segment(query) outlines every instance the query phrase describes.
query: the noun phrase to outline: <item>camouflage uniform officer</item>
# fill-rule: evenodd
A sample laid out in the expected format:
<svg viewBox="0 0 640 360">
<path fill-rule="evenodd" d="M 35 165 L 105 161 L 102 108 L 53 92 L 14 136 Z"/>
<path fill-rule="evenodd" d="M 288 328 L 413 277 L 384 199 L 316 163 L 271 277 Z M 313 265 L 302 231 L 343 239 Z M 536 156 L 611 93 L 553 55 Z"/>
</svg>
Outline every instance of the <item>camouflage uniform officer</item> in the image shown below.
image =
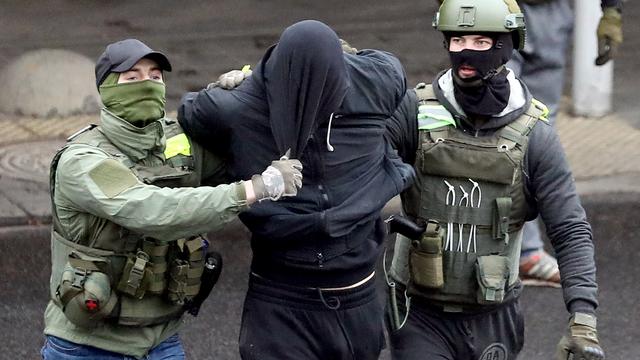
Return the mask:
<svg viewBox="0 0 640 360">
<path fill-rule="evenodd" d="M 89 127 L 73 137 L 55 156 L 51 168 L 50 187 L 53 206 L 51 299 L 45 312 L 45 333 L 48 339 L 41 352 L 45 359 L 119 359 L 127 358 L 184 359 L 184 351 L 177 335 L 183 313 L 191 309 L 200 292 L 202 276 L 208 257 L 208 242 L 198 234 L 218 229 L 255 201 L 295 195 L 301 183 L 301 164 L 296 160 L 282 159 L 274 162 L 260 175 L 253 176 L 251 180 L 213 187 L 200 185 L 208 183 L 223 169 L 221 161 L 206 153 L 186 136 L 176 122 L 165 118 L 165 88 L 162 71 L 171 71 L 171 65 L 166 57 L 133 38 L 108 45 L 96 64 L 96 81 L 104 106 L 100 114 L 101 125 Z"/>
</svg>

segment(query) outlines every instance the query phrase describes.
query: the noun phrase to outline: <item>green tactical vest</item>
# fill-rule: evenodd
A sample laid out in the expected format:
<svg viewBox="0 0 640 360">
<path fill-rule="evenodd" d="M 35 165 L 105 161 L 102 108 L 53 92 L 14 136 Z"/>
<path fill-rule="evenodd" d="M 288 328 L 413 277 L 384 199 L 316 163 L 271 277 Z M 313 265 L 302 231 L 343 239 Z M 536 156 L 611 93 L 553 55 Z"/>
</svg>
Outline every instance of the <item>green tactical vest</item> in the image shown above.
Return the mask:
<svg viewBox="0 0 640 360">
<path fill-rule="evenodd" d="M 69 241 L 61 224 L 53 202 L 52 207 L 52 273 L 50 286 L 52 300 L 65 314 L 70 321 L 81 327 L 91 328 L 98 325 L 100 321 L 108 321 L 114 324 L 132 326 L 148 326 L 165 323 L 182 315 L 185 303 L 198 293 L 204 265 L 204 247 L 207 241 L 200 236 L 163 243 L 130 231 L 106 219 L 95 217 L 83 240 L 76 242 Z M 196 173 L 194 157 L 191 152 L 191 143 L 176 122 L 164 119 L 166 141 L 164 165 L 146 166 L 134 162 L 120 151 L 94 125 L 75 137 L 54 156 L 51 167 L 50 178 L 51 199 L 54 198 L 56 169 L 61 155 L 71 144 L 81 143 L 99 148 L 130 169 L 142 182 L 162 187 L 199 186 L 200 174 Z"/>
<path fill-rule="evenodd" d="M 458 304 L 462 307 L 500 303 L 518 278 L 518 263 L 521 244 L 521 230 L 525 221 L 526 211 L 522 166 L 528 143 L 528 136 L 539 119 L 544 120 L 546 107 L 537 101 L 520 117 L 491 135 L 475 137 L 458 130 L 452 116 L 437 100 L 430 85 L 421 85 L 416 90 L 419 101 L 418 115 L 419 143 L 414 166 L 417 174 L 417 182 L 402 195 L 404 212 L 412 219 L 427 225 L 427 230 L 420 239 L 404 243 L 409 247 L 408 266 L 409 272 L 408 293 L 441 304 Z M 402 271 L 395 267 L 392 272 Z"/>
</svg>

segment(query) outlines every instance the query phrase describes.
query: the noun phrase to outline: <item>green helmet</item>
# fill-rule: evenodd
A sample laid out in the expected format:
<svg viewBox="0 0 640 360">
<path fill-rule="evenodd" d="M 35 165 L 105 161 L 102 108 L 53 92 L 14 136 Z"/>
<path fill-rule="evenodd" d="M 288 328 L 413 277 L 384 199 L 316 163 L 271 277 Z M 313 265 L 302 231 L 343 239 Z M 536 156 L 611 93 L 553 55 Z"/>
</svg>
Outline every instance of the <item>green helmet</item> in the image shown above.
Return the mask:
<svg viewBox="0 0 640 360">
<path fill-rule="evenodd" d="M 509 32 L 513 34 L 514 48 L 519 50 L 523 49 L 525 42 L 525 23 L 524 16 L 515 0 L 444 0 L 434 18 L 433 25 L 438 31 L 445 32 Z"/>
</svg>

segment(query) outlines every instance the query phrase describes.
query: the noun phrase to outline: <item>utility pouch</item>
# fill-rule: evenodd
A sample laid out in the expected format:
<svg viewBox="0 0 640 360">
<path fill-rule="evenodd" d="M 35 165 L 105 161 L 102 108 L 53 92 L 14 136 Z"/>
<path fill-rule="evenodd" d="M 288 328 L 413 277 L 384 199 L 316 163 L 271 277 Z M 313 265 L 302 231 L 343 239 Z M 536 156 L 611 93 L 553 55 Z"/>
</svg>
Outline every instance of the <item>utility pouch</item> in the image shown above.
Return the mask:
<svg viewBox="0 0 640 360">
<path fill-rule="evenodd" d="M 103 319 L 111 315 L 118 301 L 117 295 L 112 292 L 109 271 L 109 264 L 107 259 L 92 256 L 73 251 L 68 257 L 68 261 L 64 268 L 60 284 L 55 291 L 55 301 L 61 308 L 69 321 L 80 327 L 87 328 L 95 327 Z"/>
<path fill-rule="evenodd" d="M 187 280 L 187 276 L 189 269 L 189 262 L 181 259 L 175 259 L 170 263 L 169 274 L 169 279 L 167 289 L 167 296 L 168 300 L 177 305 L 183 305 L 186 298 Z"/>
<path fill-rule="evenodd" d="M 508 197 L 500 197 L 495 199 L 493 220 L 492 229 L 494 239 L 499 240 L 501 239 L 505 241 L 505 245 L 508 241 L 509 217 L 511 210 L 512 203 L 512 199 Z"/>
<path fill-rule="evenodd" d="M 130 256 L 128 257 L 120 280 L 117 287 L 118 291 L 128 295 L 137 299 L 141 299 L 143 298 L 148 287 L 148 285 L 153 276 L 153 273 L 150 264 L 150 258 L 148 254 L 143 251 L 138 251 L 135 256 Z"/>
<path fill-rule="evenodd" d="M 409 267 L 412 284 L 422 287 L 435 289 L 440 288 L 444 285 L 443 264 L 443 247 L 444 229 L 440 228 L 439 224 L 433 222 L 429 222 L 424 233 L 420 239 L 412 241 L 412 245 L 409 254 Z"/>
<path fill-rule="evenodd" d="M 476 263 L 476 274 L 479 287 L 477 295 L 478 304 L 496 304 L 501 303 L 504 299 L 506 285 L 509 274 L 509 262 L 507 257 L 498 255 L 478 256 Z"/>
<path fill-rule="evenodd" d="M 167 287 L 167 297 L 173 304 L 184 305 L 195 297 L 200 292 L 201 281 L 205 265 L 205 249 L 208 245 L 208 241 L 200 236 L 196 236 L 189 239 L 181 239 L 176 242 L 177 250 L 176 256 L 171 262 L 169 268 L 169 277 Z"/>
<path fill-rule="evenodd" d="M 210 294 L 218 280 L 222 270 L 223 262 L 221 254 L 217 252 L 210 252 L 205 257 L 205 262 L 204 271 L 201 277 L 201 282 L 198 294 L 186 302 L 185 307 L 190 314 L 194 316 L 198 315 L 201 306 L 205 300 Z"/>
</svg>

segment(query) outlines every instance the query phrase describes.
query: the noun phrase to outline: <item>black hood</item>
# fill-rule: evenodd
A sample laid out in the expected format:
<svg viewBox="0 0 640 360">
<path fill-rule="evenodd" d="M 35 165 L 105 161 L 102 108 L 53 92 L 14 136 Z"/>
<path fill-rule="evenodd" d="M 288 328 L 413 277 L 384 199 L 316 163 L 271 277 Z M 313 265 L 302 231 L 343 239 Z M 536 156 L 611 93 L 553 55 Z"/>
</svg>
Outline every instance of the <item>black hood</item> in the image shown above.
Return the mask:
<svg viewBox="0 0 640 360">
<path fill-rule="evenodd" d="M 297 157 L 304 151 L 309 138 L 321 124 L 328 121 L 331 114 L 337 111 L 349 87 L 348 75 L 339 39 L 335 32 L 326 25 L 318 21 L 306 20 L 297 23 L 285 29 L 277 43 L 265 55 L 260 65 L 268 102 L 270 123 L 278 150 L 283 154 L 290 148 L 292 157 Z"/>
</svg>

